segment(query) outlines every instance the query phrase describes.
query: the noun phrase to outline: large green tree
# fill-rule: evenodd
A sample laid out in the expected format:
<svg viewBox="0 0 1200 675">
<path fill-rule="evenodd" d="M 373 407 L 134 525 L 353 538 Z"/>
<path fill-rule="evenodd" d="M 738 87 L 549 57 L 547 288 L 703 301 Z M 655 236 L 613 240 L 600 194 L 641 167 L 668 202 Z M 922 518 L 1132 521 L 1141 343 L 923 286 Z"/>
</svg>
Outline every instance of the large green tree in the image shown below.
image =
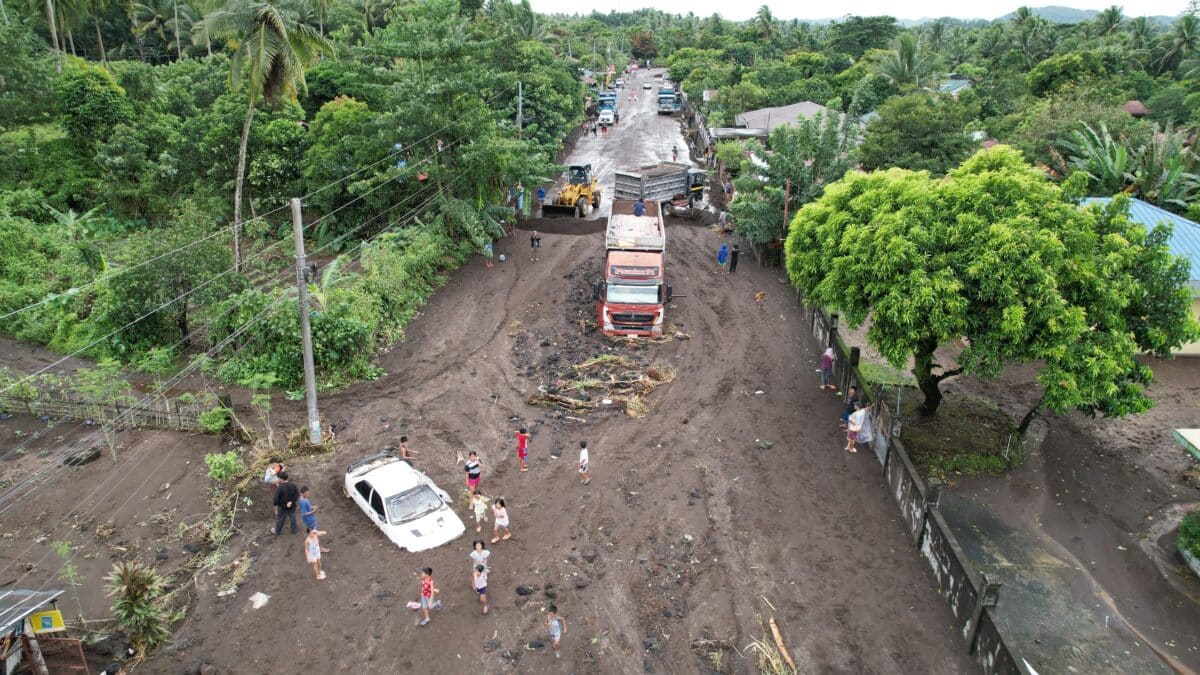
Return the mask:
<svg viewBox="0 0 1200 675">
<path fill-rule="evenodd" d="M 261 99 L 270 102 L 292 95 L 305 86 L 304 70 L 315 63 L 322 54 L 333 53 L 332 44 L 321 35 L 316 28 L 298 22 L 294 13 L 284 5 L 250 0 L 232 0 L 206 18 L 204 29 L 211 38 L 226 39 L 233 52 L 230 61 L 230 87 L 236 94 L 245 82 L 248 104 L 239 147 L 235 184 L 233 226 L 234 266 L 241 270 L 242 191 L 245 175 L 247 146 L 255 107 Z"/>
<path fill-rule="evenodd" d="M 967 125 L 978 113 L 978 106 L 968 101 L 924 91 L 889 99 L 878 110 L 878 116 L 868 124 L 860 150 L 862 165 L 867 169 L 898 167 L 916 170 L 927 170 L 935 174 L 944 173 L 964 159 L 976 144 L 968 133 Z"/>
<path fill-rule="evenodd" d="M 1036 362 L 1041 394 L 1038 405 L 1059 413 L 1073 409 L 1114 416 L 1145 411 L 1152 404 L 1144 389 L 1153 374 L 1136 356 L 1147 351 L 1160 356 L 1200 333 L 1190 313 L 1187 261 L 1169 254 L 1164 226 L 1149 232 L 1126 217 L 1127 202 L 1121 197 L 1109 209 L 1081 209 L 1072 197 L 1008 146 L 979 152 L 942 180 L 902 169 L 854 174 L 827 188 L 823 197 L 802 209 L 791 224 L 786 249 L 788 276 L 811 302 L 838 308 L 852 327 L 871 320 L 867 338 L 896 368 L 910 362 L 924 398 L 923 412 L 933 415 L 941 401 L 940 381 L 961 372 L 992 378 L 1009 362 Z M 956 339 L 966 344 L 955 367 L 943 367 L 933 361 L 936 348 Z"/>
</svg>

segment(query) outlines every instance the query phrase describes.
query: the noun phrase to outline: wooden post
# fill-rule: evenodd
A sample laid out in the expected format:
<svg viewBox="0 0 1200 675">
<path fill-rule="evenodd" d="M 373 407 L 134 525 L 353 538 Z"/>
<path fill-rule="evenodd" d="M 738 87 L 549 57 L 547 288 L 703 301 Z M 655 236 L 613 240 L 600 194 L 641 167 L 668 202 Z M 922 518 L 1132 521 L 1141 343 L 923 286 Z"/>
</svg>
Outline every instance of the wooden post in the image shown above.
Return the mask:
<svg viewBox="0 0 1200 675">
<path fill-rule="evenodd" d="M 25 628 L 23 637 L 26 649 L 28 650 L 30 658 L 30 668 L 35 675 L 50 675 L 35 634 L 33 630 L 32 622 L 27 617 L 25 620 Z"/>
</svg>

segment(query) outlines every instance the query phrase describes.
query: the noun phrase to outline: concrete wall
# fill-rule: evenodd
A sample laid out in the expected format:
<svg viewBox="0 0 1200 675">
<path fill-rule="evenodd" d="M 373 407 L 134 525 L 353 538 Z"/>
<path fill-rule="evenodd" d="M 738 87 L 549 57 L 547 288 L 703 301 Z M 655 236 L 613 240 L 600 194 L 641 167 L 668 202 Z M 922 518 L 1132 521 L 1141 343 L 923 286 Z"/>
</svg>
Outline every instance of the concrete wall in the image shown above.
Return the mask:
<svg viewBox="0 0 1200 675">
<path fill-rule="evenodd" d="M 995 674 L 1004 675 L 1011 673 L 1020 673 L 1024 672 L 1006 645 L 1005 639 L 1001 631 L 992 618 L 990 610 L 985 609 L 980 618 L 973 653 L 976 660 L 982 667 L 984 672 L 989 675 Z"/>
<path fill-rule="evenodd" d="M 957 622 L 963 639 L 970 641 L 975 618 L 974 614 L 979 597 L 979 585 L 969 567 L 964 564 L 966 557 L 958 546 L 939 511 L 931 509 L 924 520 L 921 538 L 920 551 L 933 572 L 939 594 L 946 599 Z"/>
</svg>

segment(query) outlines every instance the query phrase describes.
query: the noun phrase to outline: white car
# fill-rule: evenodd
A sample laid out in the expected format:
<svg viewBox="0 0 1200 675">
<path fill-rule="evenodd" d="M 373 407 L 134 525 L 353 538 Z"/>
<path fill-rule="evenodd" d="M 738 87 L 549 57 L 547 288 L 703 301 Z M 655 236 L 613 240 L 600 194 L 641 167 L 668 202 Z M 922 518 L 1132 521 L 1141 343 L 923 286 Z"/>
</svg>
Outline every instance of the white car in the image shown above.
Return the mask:
<svg viewBox="0 0 1200 675">
<path fill-rule="evenodd" d="M 648 90 L 653 89 L 653 85 L 652 83 L 648 81 L 644 83 L 642 87 L 644 90 Z"/>
<path fill-rule="evenodd" d="M 466 527 L 451 508 L 452 499 L 449 494 L 439 488 L 422 472 L 412 467 L 409 463 L 387 452 L 383 452 L 363 458 L 349 465 L 345 475 L 344 491 L 376 524 L 390 540 L 403 550 L 414 552 L 427 550 L 452 541 L 464 533 Z"/>
</svg>

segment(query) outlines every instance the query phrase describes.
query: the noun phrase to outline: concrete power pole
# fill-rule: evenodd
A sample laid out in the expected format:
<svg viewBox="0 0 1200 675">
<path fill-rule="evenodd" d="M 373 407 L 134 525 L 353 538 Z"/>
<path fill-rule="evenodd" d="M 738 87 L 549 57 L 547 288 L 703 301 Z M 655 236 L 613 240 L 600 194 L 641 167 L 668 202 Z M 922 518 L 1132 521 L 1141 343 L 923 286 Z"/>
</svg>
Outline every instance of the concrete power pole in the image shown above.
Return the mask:
<svg viewBox="0 0 1200 675">
<path fill-rule="evenodd" d="M 523 129 L 523 84 L 520 80 L 518 83 L 518 91 L 517 112 L 516 123 L 519 130 Z"/>
<path fill-rule="evenodd" d="M 295 245 L 296 277 L 298 292 L 304 373 L 308 420 L 309 440 L 311 444 L 318 445 L 321 441 L 320 421 L 318 412 L 314 362 L 313 357 L 308 292 L 308 282 L 305 277 L 306 267 L 306 256 L 304 247 L 302 213 L 300 199 L 293 197 L 290 201 L 294 231 Z"/>
</svg>

